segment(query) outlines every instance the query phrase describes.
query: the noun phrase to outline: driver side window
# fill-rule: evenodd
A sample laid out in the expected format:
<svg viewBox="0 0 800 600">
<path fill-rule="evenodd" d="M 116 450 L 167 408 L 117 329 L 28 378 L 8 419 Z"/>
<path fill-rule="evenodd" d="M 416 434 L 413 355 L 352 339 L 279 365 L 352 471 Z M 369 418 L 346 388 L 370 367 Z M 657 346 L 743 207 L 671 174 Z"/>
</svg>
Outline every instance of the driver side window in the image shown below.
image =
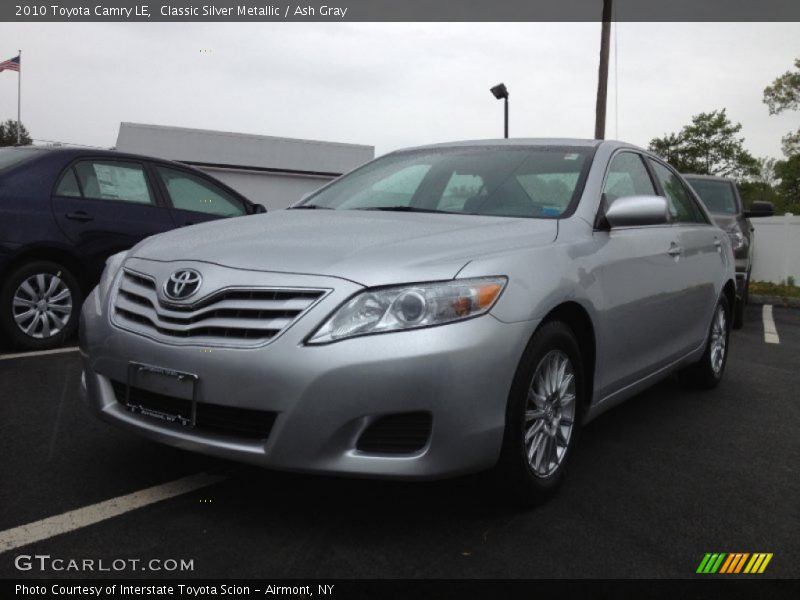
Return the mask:
<svg viewBox="0 0 800 600">
<path fill-rule="evenodd" d="M 623 152 L 616 155 L 611 161 L 603 191 L 608 207 L 619 198 L 641 195 L 657 195 L 654 186 L 641 156 L 632 152 Z"/>
</svg>

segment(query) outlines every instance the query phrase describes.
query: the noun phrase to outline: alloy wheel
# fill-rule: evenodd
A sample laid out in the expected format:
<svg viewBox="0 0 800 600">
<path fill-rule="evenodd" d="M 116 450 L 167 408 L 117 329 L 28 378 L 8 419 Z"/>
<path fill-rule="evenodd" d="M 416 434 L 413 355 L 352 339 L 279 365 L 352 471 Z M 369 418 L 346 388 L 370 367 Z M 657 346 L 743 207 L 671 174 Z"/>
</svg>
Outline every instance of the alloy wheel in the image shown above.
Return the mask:
<svg viewBox="0 0 800 600">
<path fill-rule="evenodd" d="M 710 358 L 712 370 L 715 374 L 719 374 L 723 366 L 727 344 L 727 320 L 724 307 L 720 304 L 716 310 L 712 326 L 710 348 Z"/>
<path fill-rule="evenodd" d="M 529 468 L 537 477 L 546 478 L 555 473 L 564 461 L 573 430 L 576 408 L 575 370 L 568 356 L 560 350 L 552 350 L 543 357 L 535 369 L 528 391 L 523 430 L 523 441 Z"/>
<path fill-rule="evenodd" d="M 73 309 L 73 299 L 71 291 L 59 274 L 45 273 L 39 273 L 30 276 L 21 283 L 15 292 L 12 301 L 12 309 L 14 321 L 22 332 L 31 337 L 38 339 L 47 339 L 58 334 L 65 328 L 71 317 Z"/>
</svg>

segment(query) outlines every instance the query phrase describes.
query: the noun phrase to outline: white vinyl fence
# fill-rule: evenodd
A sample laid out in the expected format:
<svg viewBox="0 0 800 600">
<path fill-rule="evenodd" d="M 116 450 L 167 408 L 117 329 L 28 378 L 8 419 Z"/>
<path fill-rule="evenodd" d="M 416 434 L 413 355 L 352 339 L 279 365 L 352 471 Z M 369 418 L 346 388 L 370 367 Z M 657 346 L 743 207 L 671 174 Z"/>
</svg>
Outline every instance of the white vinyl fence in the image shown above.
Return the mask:
<svg viewBox="0 0 800 600">
<path fill-rule="evenodd" d="M 800 285 L 800 217 L 787 213 L 786 215 L 751 219 L 755 232 L 754 259 L 751 278 L 755 281 L 767 281 L 775 283 L 785 282 L 790 276 L 794 277 L 796 285 Z"/>
</svg>

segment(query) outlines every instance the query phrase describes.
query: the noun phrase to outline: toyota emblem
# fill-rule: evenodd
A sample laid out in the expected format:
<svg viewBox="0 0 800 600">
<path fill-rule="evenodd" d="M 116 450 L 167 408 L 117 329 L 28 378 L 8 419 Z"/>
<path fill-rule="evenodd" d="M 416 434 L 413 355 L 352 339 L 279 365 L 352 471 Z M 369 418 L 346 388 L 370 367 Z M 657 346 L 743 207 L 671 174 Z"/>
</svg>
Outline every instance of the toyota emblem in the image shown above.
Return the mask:
<svg viewBox="0 0 800 600">
<path fill-rule="evenodd" d="M 184 300 L 194 295 L 199 289 L 202 281 L 202 277 L 198 271 L 191 269 L 183 269 L 173 272 L 164 285 L 164 292 L 167 297 L 173 300 Z"/>
</svg>

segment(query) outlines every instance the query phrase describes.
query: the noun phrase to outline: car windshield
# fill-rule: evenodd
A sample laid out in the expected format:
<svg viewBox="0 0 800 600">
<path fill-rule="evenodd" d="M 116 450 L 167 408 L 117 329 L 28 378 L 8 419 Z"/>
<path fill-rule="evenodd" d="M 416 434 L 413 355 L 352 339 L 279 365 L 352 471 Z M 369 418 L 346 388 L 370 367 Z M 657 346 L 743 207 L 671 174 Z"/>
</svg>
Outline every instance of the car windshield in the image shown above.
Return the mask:
<svg viewBox="0 0 800 600">
<path fill-rule="evenodd" d="M 429 212 L 533 218 L 559 218 L 570 208 L 581 192 L 593 149 L 585 147 L 504 147 L 492 146 L 422 150 L 393 153 L 370 163 L 324 188 L 293 208 L 322 208 L 342 210 L 378 210 L 412 212 Z"/>
<path fill-rule="evenodd" d="M 709 212 L 717 214 L 728 214 L 732 215 L 737 213 L 737 205 L 732 182 L 720 180 L 687 178 L 687 180 L 700 197 Z"/>
<path fill-rule="evenodd" d="M 28 147 L 30 148 L 4 148 L 0 149 L 0 171 L 3 171 L 34 157 L 41 155 L 40 150 Z"/>
</svg>

